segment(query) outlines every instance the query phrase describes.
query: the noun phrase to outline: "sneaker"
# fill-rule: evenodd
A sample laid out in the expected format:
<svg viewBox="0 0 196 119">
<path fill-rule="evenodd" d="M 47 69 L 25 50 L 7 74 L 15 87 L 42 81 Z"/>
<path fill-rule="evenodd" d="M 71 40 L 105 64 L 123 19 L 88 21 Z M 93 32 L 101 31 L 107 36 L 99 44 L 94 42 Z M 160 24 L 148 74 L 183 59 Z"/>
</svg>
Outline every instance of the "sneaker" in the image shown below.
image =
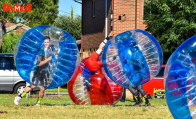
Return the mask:
<svg viewBox="0 0 196 119">
<path fill-rule="evenodd" d="M 125 99 L 122 99 L 119 101 L 124 102 L 125 102 Z"/>
<path fill-rule="evenodd" d="M 15 105 L 18 105 L 21 99 L 21 97 L 20 96 L 16 96 L 14 101 Z"/>
<path fill-rule="evenodd" d="M 151 105 L 148 99 L 146 97 L 145 102 L 145 106 L 150 106 Z"/>
<path fill-rule="evenodd" d="M 39 105 L 41 104 L 37 103 L 33 106 L 41 106 Z"/>
<path fill-rule="evenodd" d="M 145 103 L 145 106 L 150 106 L 152 105 L 148 102 L 149 103 Z"/>
<path fill-rule="evenodd" d="M 138 101 L 132 106 L 138 106 L 142 104 L 144 102 L 142 101 Z"/>
<path fill-rule="evenodd" d="M 149 103 L 145 103 L 145 106 L 149 106 L 152 105 L 148 102 Z"/>
</svg>

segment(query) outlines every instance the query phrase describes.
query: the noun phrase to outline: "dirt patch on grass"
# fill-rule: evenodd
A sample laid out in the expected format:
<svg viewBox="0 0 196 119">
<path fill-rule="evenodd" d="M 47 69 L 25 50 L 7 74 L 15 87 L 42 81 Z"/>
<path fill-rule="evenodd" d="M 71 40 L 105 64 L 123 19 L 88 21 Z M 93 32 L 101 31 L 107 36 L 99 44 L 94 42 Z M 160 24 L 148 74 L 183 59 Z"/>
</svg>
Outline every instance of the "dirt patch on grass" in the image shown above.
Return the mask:
<svg viewBox="0 0 196 119">
<path fill-rule="evenodd" d="M 0 115 L 1 114 L 7 113 L 7 111 L 0 111 Z"/>
</svg>

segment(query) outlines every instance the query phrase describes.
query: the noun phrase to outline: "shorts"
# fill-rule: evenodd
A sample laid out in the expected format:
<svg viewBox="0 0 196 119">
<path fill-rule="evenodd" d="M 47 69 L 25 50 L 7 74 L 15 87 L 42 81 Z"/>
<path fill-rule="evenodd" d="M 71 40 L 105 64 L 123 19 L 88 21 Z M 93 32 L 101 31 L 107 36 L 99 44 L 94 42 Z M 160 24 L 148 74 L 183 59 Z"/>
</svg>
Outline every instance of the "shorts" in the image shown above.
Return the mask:
<svg viewBox="0 0 196 119">
<path fill-rule="evenodd" d="M 32 79 L 32 84 L 31 85 L 39 86 L 46 87 L 48 86 L 49 74 L 49 72 L 47 71 L 40 71 L 40 72 L 35 74 Z"/>
</svg>

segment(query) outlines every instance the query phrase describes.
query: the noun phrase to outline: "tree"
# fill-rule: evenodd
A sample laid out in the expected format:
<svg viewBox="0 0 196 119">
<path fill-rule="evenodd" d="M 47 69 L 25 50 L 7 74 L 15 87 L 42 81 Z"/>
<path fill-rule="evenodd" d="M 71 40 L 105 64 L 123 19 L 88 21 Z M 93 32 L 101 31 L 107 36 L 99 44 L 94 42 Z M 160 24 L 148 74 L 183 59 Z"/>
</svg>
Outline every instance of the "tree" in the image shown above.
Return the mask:
<svg viewBox="0 0 196 119">
<path fill-rule="evenodd" d="M 9 21 L 15 23 L 16 21 L 14 18 L 14 16 L 18 16 L 19 13 L 17 12 L 3 12 L 3 10 L 1 10 L 0 13 L 0 18 L 1 20 L 0 21 L 2 25 L 2 29 L 4 33 L 6 33 L 5 24 L 8 20 Z M 4 0 L 0 1 L 0 6 L 3 6 L 3 2 L 5 4 L 9 3 L 12 4 L 16 4 L 13 2 L 16 2 L 16 0 Z"/>
<path fill-rule="evenodd" d="M 3 39 L 2 47 L 1 51 L 2 49 L 2 53 L 14 53 L 14 49 L 17 41 L 19 38 L 21 36 L 13 32 L 9 33 L 11 34 L 5 34 L 3 37 L 4 41 Z"/>
<path fill-rule="evenodd" d="M 25 24 L 26 22 L 28 26 L 33 27 L 37 26 L 38 25 L 52 25 L 54 21 L 58 14 L 58 4 L 59 0 L 31 0 L 32 8 L 31 7 L 31 12 L 24 13 L 22 16 L 22 18 L 25 20 Z"/>
<path fill-rule="evenodd" d="M 164 62 L 165 64 L 167 60 L 171 54 L 175 51 L 177 47 L 181 44 L 187 39 L 195 35 L 196 31 L 196 1 L 194 0 L 148 0 L 145 2 L 144 13 L 144 18 L 147 24 L 147 28 L 146 30 L 150 32 L 159 42 L 162 47 L 162 48 L 164 55 Z"/>
<path fill-rule="evenodd" d="M 73 19 L 74 18 L 73 14 L 74 10 L 73 12 L 73 7 L 71 7 L 71 18 Z"/>
<path fill-rule="evenodd" d="M 2 19 L 1 23 L 2 23 L 3 27 L 4 25 L 7 21 L 14 23 L 21 22 L 22 22 L 27 25 L 31 27 L 37 26 L 38 25 L 45 24 L 49 25 L 53 24 L 54 21 L 57 16 L 58 12 L 58 4 L 59 0 L 2 0 L 4 1 L 0 1 L 0 6 L 3 6 L 3 2 L 4 4 L 8 3 L 12 5 L 12 7 L 17 3 L 18 3 L 22 6 L 26 5 L 29 3 L 31 3 L 31 12 L 5 12 L 1 11 L 0 14 L 0 19 Z M 4 27 L 4 32 L 5 32 L 5 28 Z"/>
<path fill-rule="evenodd" d="M 53 25 L 60 28 L 64 30 L 70 34 L 76 39 L 80 38 L 81 36 L 81 17 L 78 16 L 78 17 L 72 19 L 71 17 L 67 16 L 66 16 L 60 15 L 62 16 L 58 16 L 55 20 L 54 24 Z"/>
<path fill-rule="evenodd" d="M 31 11 L 29 12 L 12 12 L 0 11 L 0 21 L 2 25 L 2 29 L 5 35 L 6 32 L 5 23 L 9 21 L 10 22 L 15 23 L 22 22 L 22 23 L 27 25 L 31 27 L 33 27 L 44 24 L 46 25 L 50 25 L 53 24 L 54 21 L 57 16 L 58 12 L 58 4 L 59 0 L 3 0 L 1 1 L 0 2 L 0 6 L 2 6 L 8 3 L 12 5 L 12 9 L 14 6 L 14 5 L 18 3 L 19 5 L 23 6 L 27 6 L 28 3 L 31 3 Z"/>
</svg>

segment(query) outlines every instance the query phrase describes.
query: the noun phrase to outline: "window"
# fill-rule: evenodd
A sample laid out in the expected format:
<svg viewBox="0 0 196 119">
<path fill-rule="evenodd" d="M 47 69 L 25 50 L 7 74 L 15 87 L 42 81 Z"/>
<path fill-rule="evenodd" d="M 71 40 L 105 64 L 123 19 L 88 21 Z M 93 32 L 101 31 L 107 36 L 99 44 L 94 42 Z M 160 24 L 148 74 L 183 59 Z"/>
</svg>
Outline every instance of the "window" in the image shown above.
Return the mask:
<svg viewBox="0 0 196 119">
<path fill-rule="evenodd" d="M 96 16 L 95 13 L 95 0 L 92 0 L 92 17 L 94 18 Z"/>
<path fill-rule="evenodd" d="M 15 59 L 11 58 L 0 57 L 0 70 L 4 70 L 8 69 L 6 70 L 16 69 L 14 65 L 14 60 Z"/>
</svg>

